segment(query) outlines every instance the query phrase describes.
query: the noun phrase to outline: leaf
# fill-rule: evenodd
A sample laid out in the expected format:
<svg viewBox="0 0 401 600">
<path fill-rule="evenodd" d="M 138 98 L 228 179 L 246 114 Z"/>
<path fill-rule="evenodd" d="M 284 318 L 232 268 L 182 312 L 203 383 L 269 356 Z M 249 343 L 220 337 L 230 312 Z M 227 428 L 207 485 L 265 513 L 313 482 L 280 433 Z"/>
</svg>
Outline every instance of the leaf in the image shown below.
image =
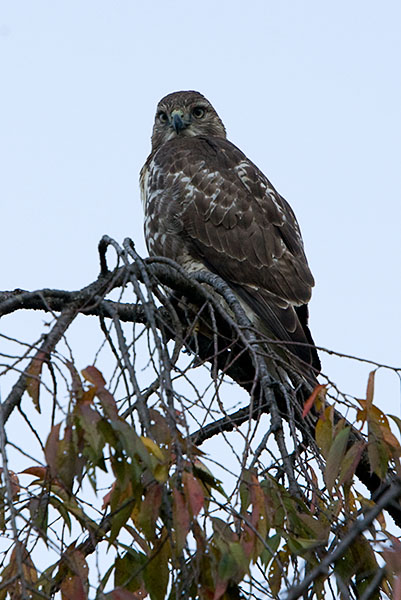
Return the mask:
<svg viewBox="0 0 401 600">
<path fill-rule="evenodd" d="M 194 474 L 205 486 L 208 495 L 209 497 L 210 488 L 217 490 L 220 493 L 228 500 L 228 497 L 221 485 L 221 481 L 214 477 L 210 470 L 199 460 L 197 458 L 194 462 L 193 470 Z"/>
<path fill-rule="evenodd" d="M 302 418 L 305 418 L 310 411 L 315 402 L 319 395 L 323 390 L 326 390 L 327 385 L 322 385 L 320 384 L 315 387 L 312 393 L 306 401 L 304 405 L 303 411 L 302 414 Z"/>
<path fill-rule="evenodd" d="M 279 559 L 275 558 L 272 562 L 269 571 L 268 575 L 269 587 L 274 596 L 277 596 L 279 592 L 281 587 L 282 577 L 283 575 L 282 570 L 281 563 Z"/>
<path fill-rule="evenodd" d="M 155 537 L 155 532 L 156 522 L 159 516 L 162 499 L 162 486 L 159 484 L 153 484 L 146 490 L 145 497 L 141 504 L 137 521 L 147 539 L 153 541 Z"/>
<path fill-rule="evenodd" d="M 275 534 L 265 540 L 264 546 L 265 546 L 261 554 L 261 558 L 263 565 L 267 566 L 276 553 L 280 544 L 281 538 L 280 534 Z"/>
<path fill-rule="evenodd" d="M 30 474 L 36 477 L 40 480 L 45 480 L 48 474 L 48 468 L 46 467 L 33 466 L 33 467 L 28 468 L 21 472 L 21 474 Z"/>
<path fill-rule="evenodd" d="M 68 575 L 62 582 L 60 587 L 61 595 L 62 600 L 87 600 L 87 596 L 86 594 L 84 585 L 81 579 L 76 575 Z"/>
<path fill-rule="evenodd" d="M 234 558 L 231 553 L 227 550 L 221 557 L 218 564 L 218 577 L 220 581 L 228 582 L 232 578 L 233 578 L 237 571 L 237 564 Z"/>
<path fill-rule="evenodd" d="M 84 369 L 81 372 L 84 378 L 95 386 L 100 389 L 104 388 L 106 384 L 106 380 L 104 378 L 102 374 L 95 366 L 89 366 Z"/>
<path fill-rule="evenodd" d="M 133 593 L 141 589 L 143 585 L 143 569 L 147 561 L 146 555 L 131 549 L 122 557 L 118 557 L 115 562 L 114 582 L 118 589 L 123 588 Z"/>
<path fill-rule="evenodd" d="M 362 440 L 355 443 L 350 447 L 346 453 L 340 469 L 339 483 L 341 484 L 345 482 L 351 482 L 362 455 L 366 447 L 366 443 Z"/>
<path fill-rule="evenodd" d="M 373 404 L 374 390 L 375 370 L 374 370 L 369 373 L 367 387 L 366 399 L 367 401 L 367 409 L 369 413 L 369 409 Z"/>
<path fill-rule="evenodd" d="M 114 399 L 111 393 L 105 388 L 106 382 L 101 372 L 95 366 L 89 366 L 81 372 L 84 378 L 95 386 L 96 390 L 96 395 L 99 399 L 106 414 L 112 421 L 118 418 L 118 410 Z"/>
<path fill-rule="evenodd" d="M 43 363 L 46 357 L 46 353 L 42 351 L 38 351 L 36 355 L 32 360 L 27 370 L 26 369 L 27 381 L 26 388 L 28 393 L 32 400 L 35 407 L 39 413 L 41 412 L 40 407 L 39 401 L 40 383 L 40 379 Z"/>
<path fill-rule="evenodd" d="M 132 493 L 132 487 L 130 483 L 125 490 L 121 492 L 118 486 L 113 491 L 111 502 L 111 506 L 112 514 L 110 515 L 111 525 L 109 540 L 110 543 L 116 539 L 122 527 L 124 527 L 131 516 L 135 500 Z"/>
<path fill-rule="evenodd" d="M 176 548 L 175 548 L 177 556 L 180 554 L 186 543 L 186 538 L 190 528 L 190 517 L 187 505 L 186 505 L 183 494 L 175 488 L 173 490 L 173 525 L 175 534 L 174 539 Z"/>
<path fill-rule="evenodd" d="M 398 416 L 392 415 L 388 415 L 395 423 L 397 426 L 400 433 L 401 435 L 401 420 Z"/>
<path fill-rule="evenodd" d="M 61 423 L 53 426 L 47 439 L 45 446 L 45 457 L 48 465 L 50 469 L 50 473 L 52 478 L 56 478 L 57 474 L 57 461 L 59 441 L 59 434 L 61 426 Z"/>
<path fill-rule="evenodd" d="M 191 510 L 192 516 L 197 516 L 200 511 L 203 507 L 205 498 L 203 488 L 199 480 L 190 473 L 184 470 L 182 477 L 185 495 L 189 506 Z"/>
<path fill-rule="evenodd" d="M 71 491 L 75 475 L 80 475 L 82 471 L 84 462 L 82 457 L 78 457 L 78 452 L 73 439 L 71 425 L 65 428 L 63 440 L 59 438 L 61 423 L 52 427 L 45 446 L 45 456 L 49 466 L 50 474 L 53 479 L 57 479 L 64 484 L 67 489 Z"/>
<path fill-rule="evenodd" d="M 115 588 L 114 590 L 108 593 L 105 597 L 111 600 L 140 600 L 148 595 L 144 589 L 139 589 L 133 593 L 122 588 Z"/>
<path fill-rule="evenodd" d="M 339 473 L 342 462 L 346 449 L 350 431 L 350 427 L 346 427 L 339 431 L 339 432 L 334 439 L 328 455 L 324 475 L 325 482 L 328 490 L 330 492 Z"/>
<path fill-rule="evenodd" d="M 146 591 L 150 594 L 151 600 L 164 600 L 166 595 L 169 579 L 169 568 L 170 548 L 166 533 L 163 532 L 162 538 L 159 544 L 155 547 L 151 557 L 144 570 L 144 579 Z"/>
<path fill-rule="evenodd" d="M 78 409 L 77 421 L 82 429 L 85 442 L 83 450 L 83 454 L 91 460 L 95 466 L 97 466 L 103 470 L 107 471 L 104 461 L 103 451 L 105 443 L 105 441 L 100 429 L 98 426 L 101 420 L 100 414 L 88 404 L 82 403 Z"/>
<path fill-rule="evenodd" d="M 320 416 L 316 426 L 315 435 L 316 441 L 326 461 L 332 444 L 333 438 L 333 407 L 328 406 L 325 410 Z"/>
<path fill-rule="evenodd" d="M 81 551 L 69 548 L 63 557 L 62 562 L 62 566 L 67 568 L 66 576 L 63 579 L 60 588 L 62 600 L 87 600 L 88 574 L 88 568 L 85 557 Z"/>
<path fill-rule="evenodd" d="M 18 499 L 21 487 L 20 486 L 19 479 L 15 472 L 9 469 L 8 473 L 11 489 L 12 494 L 12 498 L 13 500 L 17 500 Z M 4 473 L 4 469 L 0 467 L 0 473 Z"/>
<path fill-rule="evenodd" d="M 71 523 L 71 519 L 69 513 L 68 507 L 66 507 L 64 503 L 60 501 L 57 497 L 53 496 L 49 496 L 49 501 L 52 506 L 57 510 L 63 519 L 70 533 L 71 533 L 72 524 Z"/>
<path fill-rule="evenodd" d="M 238 536 L 231 528 L 229 524 L 225 521 L 217 517 L 213 517 L 211 518 L 214 534 L 215 532 L 216 542 L 220 537 L 226 544 L 238 541 Z"/>
<path fill-rule="evenodd" d="M 228 585 L 228 581 L 217 579 L 215 586 L 215 590 L 213 598 L 213 600 L 218 600 L 223 596 L 226 591 Z"/>
<path fill-rule="evenodd" d="M 159 412 L 154 409 L 149 409 L 149 414 L 151 421 L 151 431 L 153 438 L 159 445 L 163 445 L 168 446 L 171 441 L 171 430 L 165 418 Z"/>
<path fill-rule="evenodd" d="M 382 479 L 386 476 L 390 457 L 390 453 L 387 445 L 382 442 L 381 430 L 379 425 L 374 421 L 370 421 L 368 424 L 368 453 L 369 461 L 372 471 L 376 473 Z"/>
<path fill-rule="evenodd" d="M 34 495 L 29 501 L 28 506 L 31 517 L 31 522 L 35 529 L 39 531 L 45 541 L 46 541 L 46 533 L 48 521 L 49 494 L 44 494 L 38 497 Z"/>
<path fill-rule="evenodd" d="M 144 436 L 140 436 L 140 438 L 142 442 L 149 452 L 153 454 L 160 462 L 164 462 L 165 461 L 165 457 L 162 451 L 158 445 L 152 440 L 149 438 Z"/>
</svg>

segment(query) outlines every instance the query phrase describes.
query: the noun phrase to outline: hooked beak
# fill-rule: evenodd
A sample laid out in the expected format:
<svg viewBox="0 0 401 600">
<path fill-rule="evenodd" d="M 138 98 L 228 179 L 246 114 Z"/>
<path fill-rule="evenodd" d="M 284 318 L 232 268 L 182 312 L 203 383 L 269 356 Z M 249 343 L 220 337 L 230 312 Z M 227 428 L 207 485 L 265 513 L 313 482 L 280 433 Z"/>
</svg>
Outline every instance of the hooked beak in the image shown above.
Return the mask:
<svg viewBox="0 0 401 600">
<path fill-rule="evenodd" d="M 171 114 L 171 124 L 177 134 L 182 130 L 186 128 L 187 124 L 183 121 L 183 115 L 182 111 L 177 110 L 173 110 Z"/>
</svg>

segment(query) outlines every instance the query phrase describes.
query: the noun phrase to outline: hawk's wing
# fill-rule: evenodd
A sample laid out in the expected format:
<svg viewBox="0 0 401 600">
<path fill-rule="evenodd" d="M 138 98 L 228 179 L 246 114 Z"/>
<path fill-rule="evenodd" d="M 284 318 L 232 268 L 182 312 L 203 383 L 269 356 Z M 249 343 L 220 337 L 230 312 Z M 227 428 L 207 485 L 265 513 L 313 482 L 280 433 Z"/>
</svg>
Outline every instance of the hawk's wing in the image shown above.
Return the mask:
<svg viewBox="0 0 401 600">
<path fill-rule="evenodd" d="M 307 305 L 314 282 L 305 257 L 301 235 L 294 213 L 288 204 L 276 191 L 260 170 L 233 144 L 221 138 L 184 137 L 174 139 L 166 143 L 149 159 L 147 168 L 148 206 L 147 215 L 150 226 L 153 218 L 157 218 L 157 238 L 147 242 L 152 253 L 167 255 L 182 263 L 182 254 L 188 254 L 195 261 L 200 262 L 228 282 L 264 323 L 271 334 L 283 341 L 313 344 L 307 324 Z M 315 353 L 309 348 L 295 346 L 289 349 L 316 366 Z"/>
</svg>

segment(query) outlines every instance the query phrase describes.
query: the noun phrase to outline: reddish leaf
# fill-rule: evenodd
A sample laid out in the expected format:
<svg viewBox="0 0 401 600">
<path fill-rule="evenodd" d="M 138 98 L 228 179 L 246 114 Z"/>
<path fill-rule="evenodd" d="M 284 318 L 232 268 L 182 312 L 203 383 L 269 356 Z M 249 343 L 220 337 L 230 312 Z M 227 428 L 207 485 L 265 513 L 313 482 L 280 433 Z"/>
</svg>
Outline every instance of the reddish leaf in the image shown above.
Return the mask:
<svg viewBox="0 0 401 600">
<path fill-rule="evenodd" d="M 32 360 L 26 372 L 27 378 L 27 384 L 26 389 L 32 400 L 36 409 L 40 412 L 39 396 L 40 384 L 40 377 L 43 365 L 46 355 L 47 354 L 40 350 Z"/>
<path fill-rule="evenodd" d="M 63 557 L 62 562 L 67 568 L 67 576 L 63 578 L 60 588 L 62 600 L 87 600 L 88 567 L 84 556 L 81 552 L 70 547 Z"/>
<path fill-rule="evenodd" d="M 393 587 L 393 600 L 401 600 L 401 576 L 397 576 L 394 578 Z"/>
<path fill-rule="evenodd" d="M 85 379 L 100 389 L 105 387 L 106 383 L 105 379 L 104 379 L 102 374 L 95 366 L 89 366 L 81 371 Z"/>
<path fill-rule="evenodd" d="M 12 499 L 17 499 L 19 495 L 20 489 L 19 479 L 18 477 L 13 471 L 9 470 L 9 474 L 11 487 L 12 495 Z M 1 473 L 4 469 L 0 469 Z"/>
<path fill-rule="evenodd" d="M 103 509 L 105 509 L 110 503 L 112 495 L 116 487 L 116 480 L 112 485 L 111 489 L 110 490 L 103 498 L 102 510 Z"/>
<path fill-rule="evenodd" d="M 310 396 L 306 401 L 304 405 L 302 416 L 304 419 L 310 411 L 312 407 L 319 395 L 321 391 L 326 389 L 326 385 L 317 385 Z"/>
<path fill-rule="evenodd" d="M 59 443 L 60 443 L 59 436 L 61 422 L 51 428 L 51 430 L 46 442 L 45 447 L 45 457 L 48 465 L 50 469 L 50 474 L 54 479 L 57 475 L 57 458 Z"/>
<path fill-rule="evenodd" d="M 228 585 L 228 581 L 224 581 L 218 579 L 215 586 L 215 594 L 214 592 L 213 600 L 219 600 L 224 594 L 226 590 Z"/>
<path fill-rule="evenodd" d="M 112 395 L 109 391 L 105 389 L 106 382 L 101 373 L 96 367 L 92 366 L 88 366 L 86 369 L 82 370 L 82 374 L 85 378 L 88 381 L 94 385 L 96 389 L 96 394 L 109 418 L 114 419 L 118 418 L 118 412 L 116 404 L 114 399 Z"/>
<path fill-rule="evenodd" d="M 60 588 L 62 600 L 87 600 L 87 597 L 83 583 L 79 577 L 75 575 L 70 575 L 65 578 L 62 582 Z"/>
<path fill-rule="evenodd" d="M 366 397 L 368 410 L 368 412 L 370 407 L 371 407 L 373 403 L 374 389 L 374 385 L 375 371 L 371 371 L 369 374 L 368 378 L 367 391 Z"/>
<path fill-rule="evenodd" d="M 391 538 L 392 545 L 392 549 L 384 549 L 382 553 L 385 559 L 387 564 L 395 574 L 401 574 L 401 541 L 393 536 Z"/>
<path fill-rule="evenodd" d="M 30 474 L 36 477 L 41 480 L 45 479 L 48 473 L 48 468 L 46 467 L 33 466 L 33 467 L 28 468 L 21 472 L 21 474 Z"/>
<path fill-rule="evenodd" d="M 197 516 L 200 511 L 204 505 L 204 494 L 203 487 L 199 480 L 190 473 L 185 471 L 182 477 L 184 489 L 187 501 L 191 510 L 193 516 Z"/>
</svg>

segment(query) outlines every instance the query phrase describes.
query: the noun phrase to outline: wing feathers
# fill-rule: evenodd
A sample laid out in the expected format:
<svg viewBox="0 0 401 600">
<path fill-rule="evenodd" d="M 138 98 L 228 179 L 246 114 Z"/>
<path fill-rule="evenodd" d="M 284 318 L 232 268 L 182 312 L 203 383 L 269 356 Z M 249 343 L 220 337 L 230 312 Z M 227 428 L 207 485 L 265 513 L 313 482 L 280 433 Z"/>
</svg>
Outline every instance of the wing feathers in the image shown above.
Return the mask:
<svg viewBox="0 0 401 600">
<path fill-rule="evenodd" d="M 229 282 L 238 294 L 264 323 L 271 334 L 281 340 L 308 343 L 312 340 L 307 324 L 307 310 L 295 310 L 309 301 L 314 280 L 308 266 L 298 225 L 292 209 L 251 161 L 234 145 L 222 138 L 178 137 L 163 144 L 153 156 L 145 178 L 151 198 L 153 215 L 148 215 L 150 223 L 153 217 L 158 232 L 169 235 L 172 229 L 170 213 L 181 225 L 181 234 L 175 230 L 171 235 L 175 235 L 174 254 L 169 256 L 180 262 L 180 257 L 190 255 Z M 316 364 L 317 354 L 306 347 L 301 346 L 292 350 L 305 361 Z M 152 245 L 153 253 L 163 254 L 168 246 L 166 242 Z"/>
</svg>

